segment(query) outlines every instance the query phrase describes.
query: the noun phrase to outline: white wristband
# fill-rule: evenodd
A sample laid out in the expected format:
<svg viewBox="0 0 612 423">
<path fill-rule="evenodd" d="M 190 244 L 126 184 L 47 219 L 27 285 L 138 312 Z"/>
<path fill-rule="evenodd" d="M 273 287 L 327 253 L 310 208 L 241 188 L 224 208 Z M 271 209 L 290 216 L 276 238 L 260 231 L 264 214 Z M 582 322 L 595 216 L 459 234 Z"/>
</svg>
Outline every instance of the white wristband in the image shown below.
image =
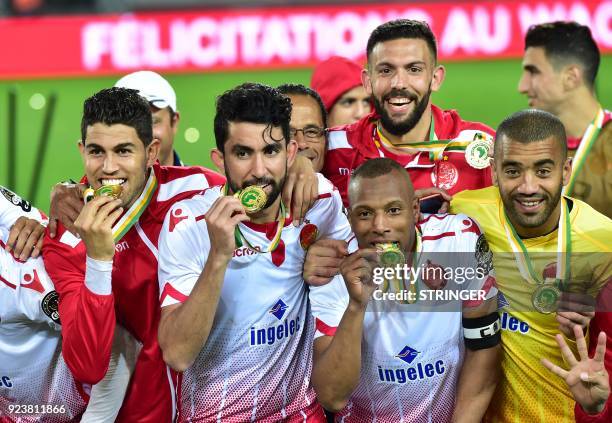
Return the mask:
<svg viewBox="0 0 612 423">
<path fill-rule="evenodd" d="M 85 284 L 90 291 L 98 295 L 110 295 L 112 292 L 112 273 L 113 261 L 102 261 L 93 259 L 88 256 L 86 258 L 86 263 Z"/>
</svg>

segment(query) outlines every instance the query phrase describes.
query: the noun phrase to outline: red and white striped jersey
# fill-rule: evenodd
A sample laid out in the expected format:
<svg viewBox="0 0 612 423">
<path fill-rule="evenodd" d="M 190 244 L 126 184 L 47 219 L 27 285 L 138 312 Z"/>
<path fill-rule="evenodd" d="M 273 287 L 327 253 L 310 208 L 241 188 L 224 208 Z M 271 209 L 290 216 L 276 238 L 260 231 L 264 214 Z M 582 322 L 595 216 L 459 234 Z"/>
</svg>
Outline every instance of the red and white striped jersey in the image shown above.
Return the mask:
<svg viewBox="0 0 612 423">
<path fill-rule="evenodd" d="M 319 198 L 306 214 L 304 223 L 297 227 L 293 227 L 291 218 L 286 218 L 278 247 L 270 253 L 260 253 L 254 250 L 266 251 L 276 233 L 277 221 L 265 224 L 240 223 L 239 228 L 253 249 L 244 246 L 236 249 L 226 271 L 218 307 L 208 340 L 193 365 L 184 372 L 180 398 L 180 421 L 267 422 L 285 421 L 292 422 L 311 421 L 324 422 L 325 418 L 310 384 L 314 326 L 308 303 L 308 288 L 301 277 L 306 249 L 318 236 L 346 240 L 351 232 L 347 217 L 343 214 L 340 196 L 330 183 L 319 175 Z M 162 307 L 186 301 L 204 268 L 211 247 L 205 217 L 208 210 L 223 193 L 219 186 L 191 199 L 179 202 L 171 210 L 166 218 L 160 238 L 160 258 L 159 277 Z"/>
<path fill-rule="evenodd" d="M 400 154 L 394 153 L 385 148 L 378 138 L 376 128 L 378 117 L 375 112 L 352 124 L 331 129 L 329 133 L 324 165 L 322 172 L 340 191 L 344 202 L 348 206 L 347 190 L 350 176 L 355 169 L 369 158 L 388 157 L 398 162 L 407 169 L 415 189 L 435 187 L 443 188 L 452 194 L 467 189 L 478 189 L 492 185 L 492 177 L 490 167 L 478 169 L 472 167 L 467 163 L 464 151 L 450 151 L 444 154 L 444 160 L 432 160 L 427 153 L 419 152 L 415 154 Z M 483 123 L 463 121 L 455 110 L 442 110 L 433 105 L 431 106 L 436 138 L 440 140 L 470 141 L 479 138 L 493 141 L 494 131 Z"/>
<path fill-rule="evenodd" d="M 0 422 L 33 422 L 37 421 L 60 422 L 76 421 L 85 409 L 88 396 L 84 393 L 81 385 L 75 382 L 61 355 L 61 341 L 58 308 L 58 296 L 44 268 L 42 258 L 31 258 L 23 263 L 4 250 L 10 228 L 18 217 L 25 216 L 43 221 L 42 213 L 9 191 L 1 187 L 2 193 L 0 200 Z M 26 409 L 10 412 L 9 405 L 30 405 L 55 408 L 58 412 L 54 414 L 41 407 L 28 413 Z"/>
<path fill-rule="evenodd" d="M 43 256 L 49 274 L 60 296 L 59 309 L 62 321 L 63 353 L 66 361 L 77 380 L 89 383 L 97 383 L 105 374 L 108 367 L 116 322 L 121 324 L 142 346 L 128 390 L 117 421 L 134 422 L 170 422 L 175 411 L 174 375 L 163 361 L 157 338 L 157 333 L 160 315 L 157 276 L 157 241 L 166 212 L 176 201 L 188 198 L 210 186 L 224 183 L 224 178 L 209 170 L 197 167 L 163 167 L 156 164 L 153 168 L 158 184 L 148 205 L 136 223 L 116 244 L 112 272 L 112 293 L 108 295 L 99 295 L 90 290 L 84 282 L 86 267 L 86 249 L 84 244 L 60 225 L 56 238 L 45 237 Z"/>
<path fill-rule="evenodd" d="M 449 308 L 449 303 L 443 302 L 424 308 L 421 296 L 413 304 L 401 304 L 392 300 L 383 300 L 375 293 L 365 314 L 362 341 L 362 359 L 360 380 L 345 409 L 335 415 L 338 422 L 441 422 L 450 421 L 454 409 L 456 390 L 464 353 L 461 308 L 478 306 L 482 301 L 463 302 Z M 428 261 L 447 269 L 483 268 L 482 277 L 476 276 L 466 283 L 463 289 L 472 291 L 483 290 L 485 299 L 496 296 L 494 272 L 491 263 L 485 263 L 483 254 L 486 242 L 477 224 L 465 215 L 446 215 L 428 215 L 417 227 L 421 234 L 422 246 L 417 256 L 419 265 Z M 310 288 L 310 299 L 316 322 L 316 336 L 333 336 L 349 303 L 349 297 L 343 278 L 339 276 L 326 285 Z M 435 289 L 419 277 L 415 290 L 417 294 Z"/>
</svg>

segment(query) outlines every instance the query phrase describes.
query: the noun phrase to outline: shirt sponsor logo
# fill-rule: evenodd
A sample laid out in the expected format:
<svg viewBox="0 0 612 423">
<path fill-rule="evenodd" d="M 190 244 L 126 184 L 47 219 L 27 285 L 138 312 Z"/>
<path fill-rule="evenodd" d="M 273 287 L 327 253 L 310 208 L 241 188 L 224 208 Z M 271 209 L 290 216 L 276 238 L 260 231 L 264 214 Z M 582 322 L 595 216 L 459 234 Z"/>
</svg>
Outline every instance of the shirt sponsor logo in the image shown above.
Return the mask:
<svg viewBox="0 0 612 423">
<path fill-rule="evenodd" d="M 501 313 L 501 328 L 508 331 L 513 332 L 518 332 L 522 334 L 527 334 L 530 328 L 528 323 L 520 320 L 510 315 L 506 312 Z"/>
<path fill-rule="evenodd" d="M 182 215 L 182 210 L 183 209 L 179 208 L 177 209 L 172 211 L 170 216 L 169 227 L 169 232 L 173 232 L 176 226 L 182 221 L 189 218 L 188 217 L 187 215 Z"/>
<path fill-rule="evenodd" d="M 299 316 L 294 319 L 286 319 L 282 321 L 284 316 L 289 307 L 280 298 L 268 312 L 283 323 L 271 325 L 259 329 L 255 327 L 250 328 L 250 346 L 267 345 L 272 345 L 281 340 L 292 336 L 300 331 L 300 320 Z"/>
<path fill-rule="evenodd" d="M 19 196 L 13 192 L 3 187 L 0 187 L 0 193 L 10 202 L 14 205 L 19 207 L 25 212 L 30 212 L 32 209 L 31 205 L 28 201 L 24 200 Z"/>
<path fill-rule="evenodd" d="M 436 360 L 435 362 L 425 363 L 420 362 L 413 366 L 405 368 L 385 368 L 381 366 L 377 366 L 379 379 L 382 382 L 403 384 L 412 381 L 428 379 L 444 374 L 445 370 L 445 366 L 443 360 Z M 420 352 L 406 345 L 395 357 L 408 364 L 412 364 L 420 353 Z"/>
</svg>

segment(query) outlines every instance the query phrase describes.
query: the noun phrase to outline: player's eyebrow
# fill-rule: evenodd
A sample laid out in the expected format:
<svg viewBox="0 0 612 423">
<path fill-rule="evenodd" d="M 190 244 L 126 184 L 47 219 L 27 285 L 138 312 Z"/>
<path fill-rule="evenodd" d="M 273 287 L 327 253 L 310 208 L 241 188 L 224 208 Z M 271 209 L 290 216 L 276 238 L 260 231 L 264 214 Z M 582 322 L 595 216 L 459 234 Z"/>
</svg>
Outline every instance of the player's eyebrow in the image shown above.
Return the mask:
<svg viewBox="0 0 612 423">
<path fill-rule="evenodd" d="M 554 167 L 555 163 L 554 160 L 550 159 L 543 159 L 534 163 L 535 166 L 538 167 L 548 165 L 553 165 Z"/>
<path fill-rule="evenodd" d="M 529 64 L 525 64 L 523 67 L 523 69 L 531 73 L 538 73 L 539 71 L 539 70 L 535 65 Z"/>
<path fill-rule="evenodd" d="M 523 167 L 523 165 L 521 162 L 512 160 L 503 160 L 502 162 L 502 166 L 505 167 L 511 167 L 509 166 L 518 167 Z"/>
<path fill-rule="evenodd" d="M 132 142 L 126 142 L 117 145 L 113 147 L 113 150 L 118 150 L 134 146 L 134 143 Z"/>
<path fill-rule="evenodd" d="M 242 145 L 234 145 L 232 148 L 232 152 L 235 153 L 243 152 L 248 153 L 252 153 L 254 150 L 250 147 L 249 147 Z"/>
</svg>

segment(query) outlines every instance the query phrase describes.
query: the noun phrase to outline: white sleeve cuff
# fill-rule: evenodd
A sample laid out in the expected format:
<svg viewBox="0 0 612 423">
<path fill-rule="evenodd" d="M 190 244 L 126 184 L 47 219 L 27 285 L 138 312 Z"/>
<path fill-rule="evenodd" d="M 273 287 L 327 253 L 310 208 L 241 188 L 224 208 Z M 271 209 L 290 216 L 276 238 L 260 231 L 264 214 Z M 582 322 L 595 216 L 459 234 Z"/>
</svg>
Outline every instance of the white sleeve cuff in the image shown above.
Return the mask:
<svg viewBox="0 0 612 423">
<path fill-rule="evenodd" d="M 101 261 L 93 259 L 88 256 L 86 258 L 86 263 L 85 284 L 90 291 L 98 295 L 110 295 L 112 292 L 112 271 L 113 261 Z"/>
</svg>

